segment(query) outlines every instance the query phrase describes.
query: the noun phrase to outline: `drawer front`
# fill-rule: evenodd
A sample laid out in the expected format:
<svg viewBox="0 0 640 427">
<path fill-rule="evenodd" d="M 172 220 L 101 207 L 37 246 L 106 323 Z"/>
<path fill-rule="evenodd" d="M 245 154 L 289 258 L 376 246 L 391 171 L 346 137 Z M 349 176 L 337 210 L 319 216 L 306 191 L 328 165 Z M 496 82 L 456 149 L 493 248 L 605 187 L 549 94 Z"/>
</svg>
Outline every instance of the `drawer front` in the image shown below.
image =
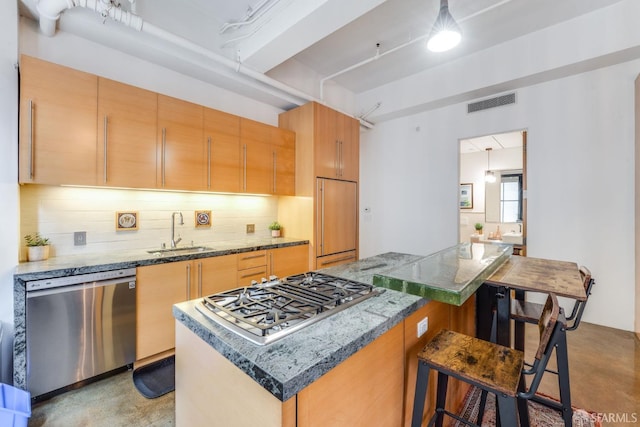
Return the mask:
<svg viewBox="0 0 640 427">
<path fill-rule="evenodd" d="M 266 250 L 262 250 L 260 251 L 256 251 L 238 254 L 237 263 L 238 261 L 237 268 L 239 271 L 260 266 L 267 266 L 267 261 Z"/>
<path fill-rule="evenodd" d="M 317 269 L 327 268 L 356 261 L 357 260 L 355 251 L 346 252 L 322 257 L 317 257 L 316 261 L 316 265 Z"/>
<path fill-rule="evenodd" d="M 260 282 L 264 278 L 268 278 L 266 265 L 262 266 L 259 266 L 238 271 L 237 276 L 237 280 L 238 286 L 246 286 L 250 285 L 253 280 Z"/>
</svg>

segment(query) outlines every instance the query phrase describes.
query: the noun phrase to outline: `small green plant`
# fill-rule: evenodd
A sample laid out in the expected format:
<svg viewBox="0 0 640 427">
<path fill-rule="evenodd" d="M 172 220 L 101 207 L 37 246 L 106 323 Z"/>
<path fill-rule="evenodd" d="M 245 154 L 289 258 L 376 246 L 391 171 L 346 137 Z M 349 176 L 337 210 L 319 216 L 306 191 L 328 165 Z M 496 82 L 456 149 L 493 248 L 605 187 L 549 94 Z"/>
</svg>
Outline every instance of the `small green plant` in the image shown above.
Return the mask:
<svg viewBox="0 0 640 427">
<path fill-rule="evenodd" d="M 27 234 L 24 238 L 26 242 L 26 246 L 30 247 L 39 246 L 45 246 L 49 245 L 49 238 L 42 237 L 37 231 L 35 234 Z"/>
<path fill-rule="evenodd" d="M 268 228 L 271 230 L 281 230 L 282 227 L 281 226 L 277 221 L 275 221 L 269 225 Z"/>
<path fill-rule="evenodd" d="M 475 229 L 479 231 L 483 229 L 483 224 L 481 223 L 476 223 L 474 227 L 475 227 Z"/>
</svg>

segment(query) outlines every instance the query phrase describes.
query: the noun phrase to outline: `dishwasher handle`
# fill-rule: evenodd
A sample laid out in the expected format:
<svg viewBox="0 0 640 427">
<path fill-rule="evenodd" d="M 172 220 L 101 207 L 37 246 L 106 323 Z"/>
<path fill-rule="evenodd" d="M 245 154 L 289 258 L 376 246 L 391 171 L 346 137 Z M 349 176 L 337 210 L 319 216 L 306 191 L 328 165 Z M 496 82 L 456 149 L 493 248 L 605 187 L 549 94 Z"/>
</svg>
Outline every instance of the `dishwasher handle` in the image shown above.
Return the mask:
<svg viewBox="0 0 640 427">
<path fill-rule="evenodd" d="M 135 289 L 136 285 L 136 276 L 130 276 L 128 277 L 124 277 L 90 282 L 79 284 L 55 287 L 39 290 L 27 291 L 27 299 L 43 296 L 84 290 L 125 283 L 128 283 L 129 289 Z"/>
</svg>

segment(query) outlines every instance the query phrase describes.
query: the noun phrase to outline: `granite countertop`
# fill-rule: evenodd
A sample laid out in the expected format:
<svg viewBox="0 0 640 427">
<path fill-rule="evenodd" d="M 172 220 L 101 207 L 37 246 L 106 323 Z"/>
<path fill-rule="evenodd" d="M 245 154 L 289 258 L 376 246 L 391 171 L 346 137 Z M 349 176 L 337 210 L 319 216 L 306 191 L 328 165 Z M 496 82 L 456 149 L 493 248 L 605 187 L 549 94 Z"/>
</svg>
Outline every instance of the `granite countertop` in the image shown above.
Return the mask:
<svg viewBox="0 0 640 427">
<path fill-rule="evenodd" d="M 263 346 L 256 345 L 209 320 L 194 308 L 200 301 L 194 300 L 176 304 L 173 309 L 174 317 L 280 400 L 285 401 L 400 322 L 429 301 L 423 298 L 392 290 L 387 290 L 378 296 L 370 298 L 270 344 Z M 387 253 L 348 264 L 319 270 L 327 274 L 371 284 L 374 274 L 388 272 L 407 264 L 419 260 L 422 256 L 393 253 Z"/>
<path fill-rule="evenodd" d="M 187 260 L 227 255 L 237 253 L 307 244 L 308 240 L 281 237 L 277 238 L 265 237 L 263 238 L 251 238 L 202 244 L 207 248 L 203 251 L 171 255 L 161 255 L 147 252 L 154 249 L 137 249 L 108 253 L 54 257 L 44 261 L 30 262 L 21 262 L 14 271 L 14 279 L 24 281 L 60 277 L 113 270 Z"/>
</svg>

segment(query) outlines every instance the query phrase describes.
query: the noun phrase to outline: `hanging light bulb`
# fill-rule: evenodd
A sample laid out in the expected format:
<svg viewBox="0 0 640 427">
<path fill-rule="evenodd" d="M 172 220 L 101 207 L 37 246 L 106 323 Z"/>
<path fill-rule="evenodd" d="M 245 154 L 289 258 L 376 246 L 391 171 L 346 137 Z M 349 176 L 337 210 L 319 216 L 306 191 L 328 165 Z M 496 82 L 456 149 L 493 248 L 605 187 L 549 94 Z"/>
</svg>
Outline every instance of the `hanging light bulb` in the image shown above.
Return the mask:
<svg viewBox="0 0 640 427">
<path fill-rule="evenodd" d="M 491 170 L 490 169 L 490 153 L 492 149 L 492 148 L 488 147 L 490 148 L 486 148 L 487 154 L 487 169 L 485 172 L 485 182 L 492 183 L 496 182 L 496 178 L 495 173 Z"/>
<path fill-rule="evenodd" d="M 427 48 L 433 52 L 443 52 L 449 50 L 458 45 L 461 40 L 461 30 L 450 13 L 448 7 L 448 0 L 441 0 L 439 14 L 433 26 L 427 42 Z"/>
</svg>

